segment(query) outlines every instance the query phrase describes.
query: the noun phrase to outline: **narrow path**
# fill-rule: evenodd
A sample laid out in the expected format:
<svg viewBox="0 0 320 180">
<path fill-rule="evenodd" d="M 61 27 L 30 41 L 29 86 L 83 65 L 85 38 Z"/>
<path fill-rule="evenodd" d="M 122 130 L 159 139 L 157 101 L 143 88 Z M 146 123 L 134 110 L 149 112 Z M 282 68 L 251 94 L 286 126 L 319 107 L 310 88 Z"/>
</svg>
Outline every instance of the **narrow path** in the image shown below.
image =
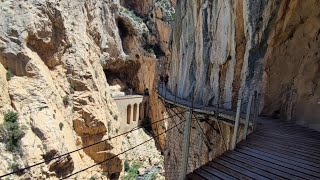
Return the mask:
<svg viewBox="0 0 320 180">
<path fill-rule="evenodd" d="M 320 179 L 320 132 L 315 131 L 310 129 L 278 120 L 267 118 L 260 118 L 257 126 L 258 130 L 248 136 L 247 140 L 239 143 L 234 151 L 228 151 L 222 155 L 204 165 L 187 175 L 187 179 L 195 180 L 208 179 Z"/>
<path fill-rule="evenodd" d="M 191 100 L 186 100 L 179 97 L 175 97 L 175 94 L 168 90 L 166 87 L 159 84 L 157 92 L 162 100 L 170 104 L 173 104 L 179 107 L 186 109 L 192 108 L 192 104 Z M 217 107 L 215 106 L 205 106 L 201 104 L 193 103 L 193 111 L 197 113 L 211 115 L 215 115 L 216 110 L 217 112 Z M 230 122 L 234 122 L 236 112 L 228 109 L 220 108 L 218 110 L 218 115 L 220 118 L 220 120 L 222 120 Z M 244 111 L 241 115 L 240 123 L 244 123 L 245 113 L 244 115 Z M 243 104 L 246 104 L 245 100 L 243 100 Z M 231 102 L 227 102 L 225 104 L 229 103 Z"/>
</svg>

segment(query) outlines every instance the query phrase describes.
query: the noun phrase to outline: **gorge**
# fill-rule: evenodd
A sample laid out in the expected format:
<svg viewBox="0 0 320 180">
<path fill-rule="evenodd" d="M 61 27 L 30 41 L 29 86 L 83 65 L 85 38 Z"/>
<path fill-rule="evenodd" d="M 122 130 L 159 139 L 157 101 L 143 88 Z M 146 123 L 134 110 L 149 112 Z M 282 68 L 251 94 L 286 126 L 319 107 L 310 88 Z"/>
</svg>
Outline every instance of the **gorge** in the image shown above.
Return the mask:
<svg viewBox="0 0 320 180">
<path fill-rule="evenodd" d="M 54 0 L 36 0 L 26 1 L 0 0 L 0 125 L 0 176 L 13 172 L 20 171 L 5 177 L 9 179 L 57 179 L 61 178 L 88 179 L 179 179 L 184 128 L 176 125 L 187 117 L 183 114 L 187 108 L 166 103 L 165 98 L 169 93 L 179 98 L 202 106 L 215 107 L 236 111 L 238 99 L 245 99 L 241 112 L 246 112 L 248 96 L 258 93 L 258 115 L 282 120 L 320 131 L 320 46 L 320 2 L 316 0 L 301 1 L 297 0 L 241 0 L 235 1 L 213 0 L 95 0 L 82 1 Z M 200 114 L 191 116 L 190 148 L 191 156 L 187 171 L 191 172 L 231 148 L 234 123 L 219 120 L 214 116 Z M 160 78 L 168 75 L 168 83 L 165 88 L 166 95 L 159 95 L 164 84 L 159 84 Z M 244 127 L 240 124 L 239 134 L 243 133 Z M 35 167 L 28 167 L 43 162 Z"/>
</svg>

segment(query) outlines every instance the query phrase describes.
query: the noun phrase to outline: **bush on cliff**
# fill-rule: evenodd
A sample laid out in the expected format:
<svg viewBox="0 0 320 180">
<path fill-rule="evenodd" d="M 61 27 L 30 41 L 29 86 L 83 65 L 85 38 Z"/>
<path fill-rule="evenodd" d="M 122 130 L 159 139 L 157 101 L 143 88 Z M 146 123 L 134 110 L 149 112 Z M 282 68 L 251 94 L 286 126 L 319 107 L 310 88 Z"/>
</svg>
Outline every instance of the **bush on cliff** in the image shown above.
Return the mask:
<svg viewBox="0 0 320 180">
<path fill-rule="evenodd" d="M 20 148 L 21 140 L 24 136 L 25 134 L 17 121 L 18 117 L 18 115 L 17 113 L 12 111 L 9 111 L 4 114 L 4 122 L 1 126 L 1 130 L 4 135 L 5 135 L 4 140 L 6 145 L 6 149 L 11 152 L 19 152 Z"/>
</svg>

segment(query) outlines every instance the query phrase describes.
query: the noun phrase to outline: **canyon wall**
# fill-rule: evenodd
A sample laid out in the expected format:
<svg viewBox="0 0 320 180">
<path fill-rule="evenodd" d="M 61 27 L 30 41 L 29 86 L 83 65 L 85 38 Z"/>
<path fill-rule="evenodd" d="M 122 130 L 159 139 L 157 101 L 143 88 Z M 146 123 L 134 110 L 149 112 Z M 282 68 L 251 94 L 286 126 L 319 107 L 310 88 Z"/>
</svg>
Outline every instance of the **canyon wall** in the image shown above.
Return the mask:
<svg viewBox="0 0 320 180">
<path fill-rule="evenodd" d="M 0 134 L 0 160 L 1 164 L 0 171 L 1 175 L 86 146 L 117 135 L 121 125 L 118 119 L 120 116 L 116 105 L 110 94 L 111 90 L 109 83 L 119 84 L 132 87 L 135 93 L 142 93 L 148 87 L 150 95 L 149 106 L 155 103 L 157 98 L 154 90 L 157 67 L 157 60 L 168 59 L 170 52 L 168 47 L 170 34 L 174 15 L 173 1 L 162 0 L 155 3 L 151 1 L 125 1 L 103 0 L 77 1 L 24 1 L 2 0 L 0 4 L 0 81 L 0 124 L 3 124 L 5 114 L 10 111 L 18 112 L 18 124 L 22 127 L 25 134 L 21 141 L 20 151 L 12 152 L 6 151 L 6 129 L 1 125 Z M 106 141 L 63 157 L 40 165 L 13 176 L 13 177 L 42 179 L 63 177 L 111 157 L 125 150 L 133 142 L 140 142 L 140 136 L 146 139 L 146 134 L 140 135 L 142 132 L 132 134 L 131 142 L 126 138 L 121 137 Z M 92 177 L 111 178 L 117 178 L 123 174 L 123 162 L 124 158 L 137 160 L 142 155 L 136 156 L 137 152 L 133 152 L 126 157 L 116 157 L 107 162 L 75 175 L 74 178 L 87 179 Z M 148 148 L 153 148 L 149 155 L 143 158 L 146 162 L 154 155 L 159 158 L 162 157 L 153 145 L 148 144 Z M 151 120 L 156 110 L 149 107 Z"/>
<path fill-rule="evenodd" d="M 111 96 L 114 88 L 108 85 L 120 85 L 122 91 L 132 87 L 134 93 L 143 93 L 147 87 L 150 95 L 148 106 L 149 117 L 152 121 L 156 119 L 157 108 L 151 105 L 157 104 L 157 95 L 154 90 L 160 66 L 169 59 L 170 54 L 169 45 L 170 34 L 174 16 L 175 0 L 144 1 L 122 0 L 60 1 L 24 1 L 2 0 L 0 4 L 0 106 L 0 124 L 4 123 L 4 116 L 11 110 L 18 114 L 18 123 L 22 128 L 25 134 L 21 141 L 21 147 L 18 152 L 10 152 L 6 150 L 6 131 L 4 126 L 0 126 L 0 161 L 2 165 L 0 169 L 1 175 L 103 140 L 118 134 L 122 121 L 115 102 Z M 84 149 L 17 174 L 20 178 L 55 179 L 78 171 L 90 165 L 100 162 L 117 154 L 149 137 L 142 130 L 137 133 L 132 133 L 126 138 L 119 137 Z M 151 141 L 148 145 L 150 152 L 144 157 L 138 150 L 120 157 L 113 158 L 109 161 L 73 176 L 80 179 L 99 178 L 109 178 L 113 179 L 123 175 L 123 162 L 125 158 L 131 161 L 145 161 L 146 166 L 154 166 L 155 162 L 147 160 L 154 156 L 161 160 L 161 154 L 157 151 L 155 142 Z M 164 144 L 163 138 L 157 143 Z"/>
<path fill-rule="evenodd" d="M 318 86 L 320 73 L 320 61 L 319 48 L 320 44 L 319 11 L 320 3 L 315 0 L 306 1 L 290 0 L 279 1 L 253 0 L 226 1 L 220 0 L 213 1 L 207 0 L 177 1 L 175 23 L 173 31 L 172 54 L 169 64 L 169 84 L 171 91 L 175 93 L 175 87 L 177 83 L 177 95 L 184 98 L 191 98 L 191 94 L 194 88 L 196 102 L 208 105 L 215 105 L 219 102 L 220 106 L 235 109 L 237 98 L 246 98 L 256 90 L 260 95 L 260 111 L 262 115 L 278 117 L 319 130 L 320 87 Z"/>
<path fill-rule="evenodd" d="M 18 164 L 15 169 L 22 168 L 105 139 L 116 134 L 115 130 L 121 125 L 113 117 L 118 114 L 116 106 L 109 93 L 107 81 L 103 71 L 102 62 L 110 57 L 124 59 L 125 55 L 121 45 L 121 41 L 114 18 L 115 14 L 111 10 L 112 3 L 101 1 L 88 1 L 84 2 L 72 1 L 1 1 L 0 30 L 1 106 L 1 124 L 3 120 L 3 114 L 9 110 L 15 110 L 18 114 L 18 121 L 20 125 L 25 127 L 25 135 L 21 141 L 21 148 L 19 152 L 11 153 L 6 151 L 4 142 L 0 143 L 1 153 L 1 161 L 0 174 L 4 174 L 13 170 L 12 163 Z M 102 143 L 68 155 L 62 158 L 45 163 L 24 172 L 21 178 L 35 178 L 43 179 L 51 177 L 61 177 L 84 168 L 119 153 L 121 149 L 121 138 Z M 92 172 L 108 172 L 110 176 L 119 176 L 122 170 L 122 161 L 118 158 L 114 158 L 109 162 L 93 168 Z M 77 178 L 90 178 L 91 174 L 87 172 L 78 174 Z"/>
</svg>

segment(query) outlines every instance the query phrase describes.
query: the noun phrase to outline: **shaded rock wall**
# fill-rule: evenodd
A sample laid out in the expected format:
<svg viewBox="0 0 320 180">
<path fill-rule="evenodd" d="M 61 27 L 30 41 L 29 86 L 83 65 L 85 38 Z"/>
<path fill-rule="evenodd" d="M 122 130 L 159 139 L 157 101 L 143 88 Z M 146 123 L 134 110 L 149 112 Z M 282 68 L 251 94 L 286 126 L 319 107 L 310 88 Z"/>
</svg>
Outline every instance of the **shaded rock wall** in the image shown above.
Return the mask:
<svg viewBox="0 0 320 180">
<path fill-rule="evenodd" d="M 204 0 L 200 1 L 191 0 L 187 1 L 177 1 L 176 19 L 173 31 L 172 54 L 169 66 L 169 82 L 170 88 L 174 92 L 175 84 L 178 84 L 177 95 L 184 98 L 190 98 L 192 89 L 195 88 L 195 100 L 200 103 L 211 105 L 217 104 L 219 99 L 220 106 L 234 109 L 240 92 L 241 97 L 246 97 L 255 90 L 261 93 L 260 108 L 263 115 L 276 116 L 308 126 L 319 130 L 319 113 L 316 113 L 319 108 L 319 100 L 320 96 L 318 84 L 319 74 L 319 2 L 315 1 L 304 2 L 293 0 L 280 1 L 276 0 L 270 1 L 261 0 L 249 1 L 245 0 L 235 1 L 214 1 Z"/>
</svg>

